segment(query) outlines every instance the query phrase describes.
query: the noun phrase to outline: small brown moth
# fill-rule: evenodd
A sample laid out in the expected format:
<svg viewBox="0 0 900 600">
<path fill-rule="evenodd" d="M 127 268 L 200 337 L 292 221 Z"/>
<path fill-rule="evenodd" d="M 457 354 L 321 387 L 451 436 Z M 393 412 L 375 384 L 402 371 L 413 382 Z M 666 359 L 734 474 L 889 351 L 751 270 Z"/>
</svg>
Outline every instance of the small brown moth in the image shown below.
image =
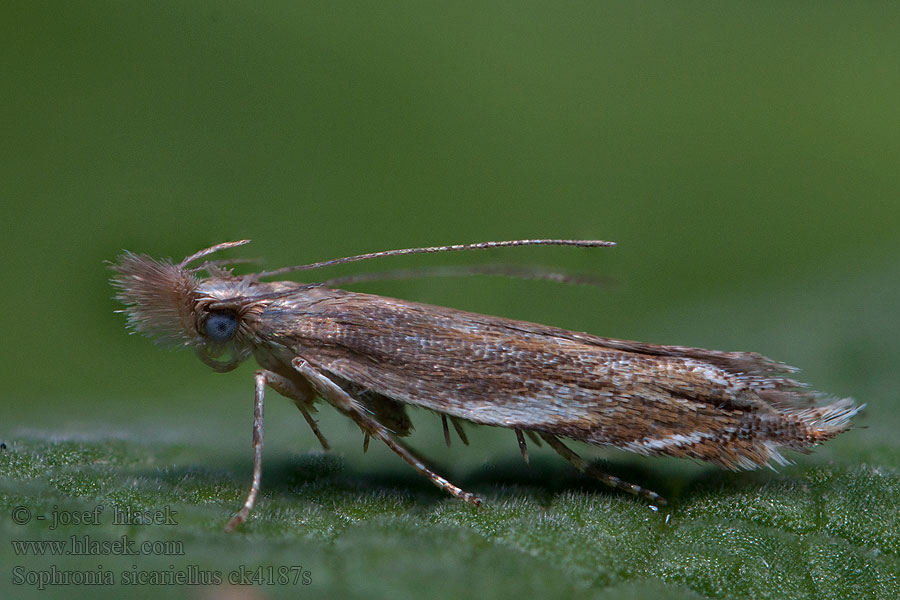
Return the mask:
<svg viewBox="0 0 900 600">
<path fill-rule="evenodd" d="M 728 469 L 750 469 L 770 463 L 787 464 L 780 447 L 804 452 L 850 428 L 850 419 L 863 408 L 848 398 L 820 404 L 821 395 L 783 374 L 796 369 L 754 353 L 727 352 L 617 340 L 530 323 L 310 284 L 262 279 L 282 274 L 386 256 L 531 245 L 606 247 L 614 243 L 589 240 L 519 240 L 384 251 L 240 276 L 223 267 L 241 260 L 209 260 L 189 266 L 214 252 L 246 244 L 249 240 L 216 244 L 176 263 L 125 252 L 111 268 L 118 274 L 112 279 L 132 330 L 176 345 L 193 346 L 200 359 L 218 372 L 230 371 L 252 354 L 262 368 L 255 373 L 254 459 L 251 489 L 242 507 L 227 525 L 228 532 L 248 517 L 260 490 L 264 394 L 267 386 L 294 401 L 324 449 L 329 447 L 311 414 L 319 397 L 353 420 L 363 430 L 366 446 L 370 437 L 378 439 L 444 491 L 477 506 L 482 500 L 436 474 L 400 440 L 412 430 L 405 406 L 424 407 L 441 415 L 445 440 L 450 441 L 448 418 L 465 443 L 461 421 L 513 429 L 525 461 L 529 460 L 524 433 L 539 445 L 542 440 L 576 467 L 611 486 L 664 504 L 659 494 L 598 471 L 562 443 L 561 438 L 612 446 L 646 455 L 666 455 L 704 460 Z"/>
</svg>

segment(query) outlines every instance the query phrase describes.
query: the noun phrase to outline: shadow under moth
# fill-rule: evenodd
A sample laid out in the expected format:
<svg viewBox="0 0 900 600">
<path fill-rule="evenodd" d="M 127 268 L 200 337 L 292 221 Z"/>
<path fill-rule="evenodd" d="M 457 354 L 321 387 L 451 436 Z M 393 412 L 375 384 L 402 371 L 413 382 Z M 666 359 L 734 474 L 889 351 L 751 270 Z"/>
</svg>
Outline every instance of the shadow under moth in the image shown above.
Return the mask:
<svg viewBox="0 0 900 600">
<path fill-rule="evenodd" d="M 461 421 L 511 429 L 527 462 L 526 435 L 538 444 L 544 442 L 577 468 L 612 486 L 662 505 L 666 501 L 656 493 L 598 471 L 564 444 L 560 438 L 616 447 L 646 455 L 665 455 L 703 460 L 728 469 L 750 469 L 770 463 L 788 464 L 780 448 L 804 452 L 850 428 L 850 419 L 863 408 L 848 398 L 822 402 L 822 395 L 784 375 L 796 369 L 754 353 L 728 352 L 618 340 L 537 324 L 339 289 L 328 284 L 265 280 L 279 275 L 386 256 L 531 245 L 606 247 L 614 243 L 589 240 L 518 240 L 385 251 L 237 276 L 226 266 L 242 260 L 206 260 L 210 254 L 248 243 L 244 240 L 214 245 L 175 263 L 125 251 L 111 268 L 117 273 L 112 280 L 132 331 L 147 334 L 174 346 L 192 346 L 201 360 L 218 372 L 227 372 L 252 355 L 261 367 L 255 374 L 255 403 L 252 442 L 254 453 L 252 484 L 243 506 L 226 527 L 229 532 L 247 518 L 260 491 L 264 396 L 267 386 L 294 401 L 324 449 L 329 447 L 311 414 L 320 398 L 354 421 L 368 438 L 381 441 L 439 488 L 475 506 L 482 500 L 434 472 L 401 439 L 412 431 L 406 405 L 424 408 L 440 414 L 449 445 L 449 421 L 465 443 Z M 561 279 L 551 272 L 543 278 Z"/>
</svg>

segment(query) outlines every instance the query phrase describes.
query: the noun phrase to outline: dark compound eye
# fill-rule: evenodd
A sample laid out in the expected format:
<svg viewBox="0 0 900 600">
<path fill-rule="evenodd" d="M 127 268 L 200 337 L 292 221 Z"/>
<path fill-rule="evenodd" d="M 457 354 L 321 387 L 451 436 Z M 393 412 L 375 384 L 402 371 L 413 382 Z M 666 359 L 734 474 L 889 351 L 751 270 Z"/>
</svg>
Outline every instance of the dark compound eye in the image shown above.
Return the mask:
<svg viewBox="0 0 900 600">
<path fill-rule="evenodd" d="M 225 342 L 231 339 L 234 335 L 238 327 L 238 322 L 237 318 L 233 313 L 227 312 L 217 312 L 210 314 L 205 323 L 205 332 L 207 337 L 216 342 Z"/>
</svg>

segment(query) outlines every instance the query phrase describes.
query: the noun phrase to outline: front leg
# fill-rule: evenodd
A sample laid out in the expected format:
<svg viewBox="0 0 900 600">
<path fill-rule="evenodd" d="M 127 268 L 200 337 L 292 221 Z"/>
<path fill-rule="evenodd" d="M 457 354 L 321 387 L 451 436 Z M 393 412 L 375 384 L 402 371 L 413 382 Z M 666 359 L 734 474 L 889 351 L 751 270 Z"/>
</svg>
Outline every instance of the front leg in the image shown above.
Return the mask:
<svg viewBox="0 0 900 600">
<path fill-rule="evenodd" d="M 261 461 L 263 441 L 264 405 L 265 386 L 268 385 L 281 394 L 292 399 L 303 414 L 324 449 L 328 451 L 328 444 L 318 429 L 314 420 L 306 409 L 309 400 L 296 385 L 287 378 L 269 370 L 260 370 L 255 373 L 255 395 L 252 446 L 254 450 L 253 470 L 251 488 L 240 511 L 230 521 L 225 528 L 226 532 L 230 532 L 247 518 L 254 505 L 260 489 L 261 481 Z"/>
<path fill-rule="evenodd" d="M 292 365 L 313 387 L 317 393 L 339 410 L 354 420 L 367 435 L 379 439 L 420 473 L 428 478 L 438 487 L 446 491 L 455 497 L 477 506 L 481 504 L 481 499 L 477 496 L 461 489 L 432 471 L 416 456 L 392 437 L 386 427 L 372 417 L 363 406 L 338 385 L 303 359 L 298 357 L 292 360 Z"/>
<path fill-rule="evenodd" d="M 255 375 L 255 392 L 254 415 L 252 442 L 254 453 L 253 470 L 251 488 L 242 507 L 226 526 L 225 531 L 229 533 L 247 518 L 254 505 L 259 492 L 261 481 L 261 462 L 264 427 L 264 395 L 268 371 L 258 371 Z"/>
</svg>

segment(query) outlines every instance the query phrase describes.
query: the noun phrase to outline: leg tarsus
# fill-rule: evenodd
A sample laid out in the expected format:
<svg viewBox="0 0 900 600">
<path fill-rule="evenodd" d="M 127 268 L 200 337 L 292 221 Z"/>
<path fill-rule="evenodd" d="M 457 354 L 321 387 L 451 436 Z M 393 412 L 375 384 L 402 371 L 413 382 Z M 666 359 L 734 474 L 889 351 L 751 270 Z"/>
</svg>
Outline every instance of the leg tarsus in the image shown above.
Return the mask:
<svg viewBox="0 0 900 600">
<path fill-rule="evenodd" d="M 620 490 L 642 497 L 655 504 L 664 505 L 668 502 L 657 493 L 637 485 L 626 482 L 617 477 L 607 474 L 592 466 L 565 445 L 555 436 L 541 432 L 539 436 L 546 441 L 549 446 L 574 466 L 578 470 L 585 473 L 611 487 Z"/>
</svg>

